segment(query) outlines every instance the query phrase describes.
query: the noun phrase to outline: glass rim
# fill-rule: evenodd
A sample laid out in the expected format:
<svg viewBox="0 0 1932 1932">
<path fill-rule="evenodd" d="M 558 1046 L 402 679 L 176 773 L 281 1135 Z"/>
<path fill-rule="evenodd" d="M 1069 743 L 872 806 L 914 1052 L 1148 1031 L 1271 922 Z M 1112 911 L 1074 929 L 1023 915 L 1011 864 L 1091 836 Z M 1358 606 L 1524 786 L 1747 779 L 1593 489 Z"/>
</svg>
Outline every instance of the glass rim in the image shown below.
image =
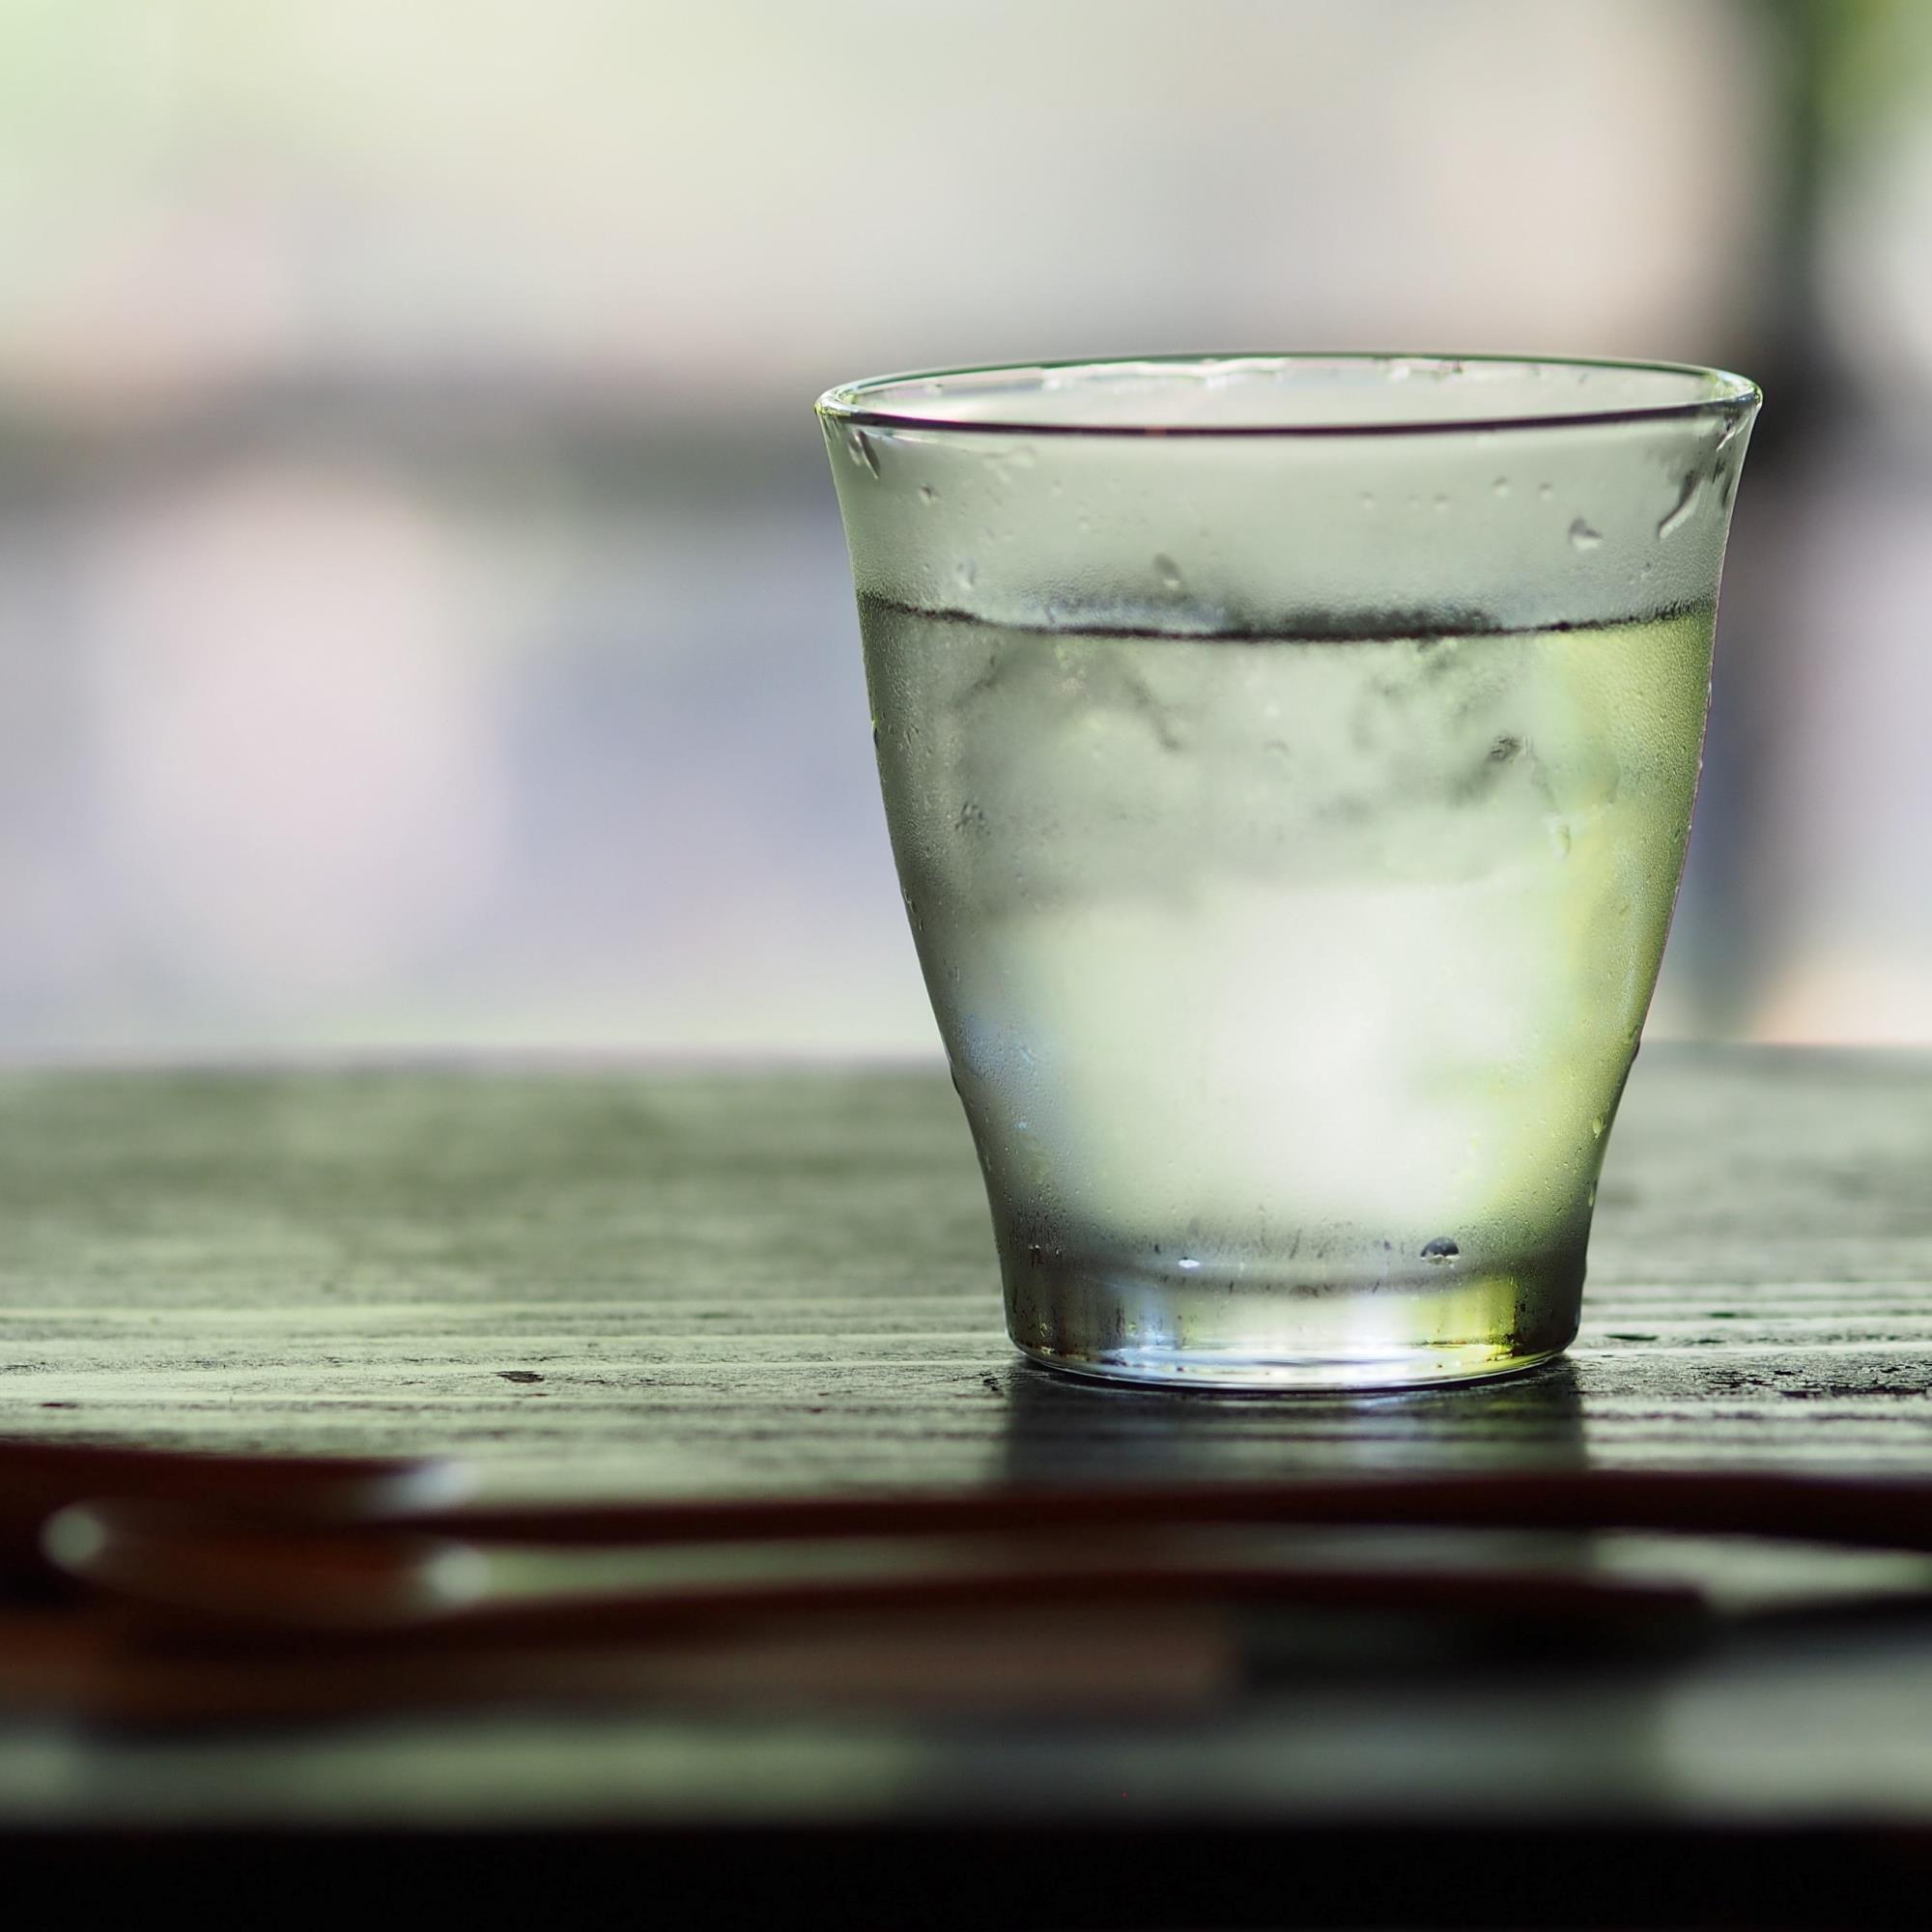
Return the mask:
<svg viewBox="0 0 1932 1932">
<path fill-rule="evenodd" d="M 1747 416 L 1762 405 L 1762 392 L 1754 381 L 1721 368 L 1654 359 L 1490 353 L 1454 354 L 1359 350 L 1186 352 L 973 365 L 888 374 L 833 385 L 813 406 L 820 418 L 848 428 L 960 435 L 1144 439 L 1236 439 L 1334 440 L 1574 429 L 1716 415 Z M 1593 410 L 1456 417 L 1411 417 L 1296 423 L 1228 421 L 1210 422 L 1091 421 L 1006 416 L 978 418 L 875 406 L 887 393 L 916 384 L 929 387 L 965 379 L 1195 365 L 1204 367 L 1244 364 L 1415 364 L 1450 381 L 1467 364 L 1657 375 L 1687 379 L 1708 385 L 1708 394 Z"/>
</svg>

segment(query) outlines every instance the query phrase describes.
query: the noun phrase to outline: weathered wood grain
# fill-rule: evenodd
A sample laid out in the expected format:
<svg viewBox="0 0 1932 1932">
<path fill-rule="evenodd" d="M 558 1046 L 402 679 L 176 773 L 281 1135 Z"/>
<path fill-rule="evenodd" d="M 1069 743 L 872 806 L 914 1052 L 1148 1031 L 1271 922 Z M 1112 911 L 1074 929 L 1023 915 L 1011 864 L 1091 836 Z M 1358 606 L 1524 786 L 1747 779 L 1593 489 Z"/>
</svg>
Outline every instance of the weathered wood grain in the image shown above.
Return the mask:
<svg viewBox="0 0 1932 1932">
<path fill-rule="evenodd" d="M 1258 1403 L 1086 1388 L 1034 1372 L 1004 1342 L 983 1202 L 956 1105 L 942 1076 L 922 1070 L 840 1074 L 443 1070 L 16 1073 L 0 1082 L 0 1423 L 12 1430 L 242 1447 L 461 1450 L 518 1491 L 979 1480 L 1083 1468 L 1204 1474 L 1335 1463 L 1431 1465 L 1528 1458 L 1764 1460 L 1882 1467 L 1932 1457 L 1932 1060 L 1653 1049 L 1634 1082 L 1602 1192 L 1583 1340 L 1568 1363 L 1536 1378 L 1396 1398 Z"/>
<path fill-rule="evenodd" d="M 1006 1345 L 979 1176 L 944 1075 L 919 1070 L 712 1073 L 618 1067 L 13 1072 L 0 1077 L 0 1432 L 221 1447 L 465 1453 L 507 1494 L 792 1487 L 1659 1461 L 1932 1472 L 1932 1058 L 1649 1049 L 1634 1081 L 1602 1191 L 1583 1341 L 1551 1370 L 1481 1387 L 1356 1400 L 1244 1400 L 1081 1386 L 1022 1364 Z M 625 1830 L 659 1847 L 696 1828 L 843 1824 L 862 1861 L 901 1827 L 970 1817 L 986 1828 L 1131 1826 L 1140 1843 L 1238 1818 L 1277 1833 L 1362 1830 L 1414 1849 L 1442 1821 L 1523 1845 L 1537 1829 L 1618 1820 L 1644 1843 L 1792 1843 L 1813 1825 L 1932 1833 L 1932 1636 L 1909 1627 L 1822 1650 L 1761 1646 L 1642 1669 L 1295 1687 L 1202 1724 L 1155 1729 L 669 1724 L 641 1715 L 398 1724 L 275 1740 L 128 1740 L 18 1723 L 0 1731 L 0 1834 L 128 1827 Z"/>
</svg>

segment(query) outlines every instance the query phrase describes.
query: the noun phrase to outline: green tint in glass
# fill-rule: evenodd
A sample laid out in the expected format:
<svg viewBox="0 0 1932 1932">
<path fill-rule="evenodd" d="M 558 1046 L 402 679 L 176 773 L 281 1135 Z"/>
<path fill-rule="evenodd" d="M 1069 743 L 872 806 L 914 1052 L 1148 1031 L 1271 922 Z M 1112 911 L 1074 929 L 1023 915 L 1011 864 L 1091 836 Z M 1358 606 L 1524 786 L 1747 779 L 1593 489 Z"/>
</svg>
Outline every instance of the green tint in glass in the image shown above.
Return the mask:
<svg viewBox="0 0 1932 1932">
<path fill-rule="evenodd" d="M 1730 509 L 1758 392 L 1738 377 L 1667 365 L 1288 355 L 1185 358 L 900 377 L 834 390 L 820 404 L 853 558 L 890 831 L 926 981 L 987 1180 L 1013 1340 L 1041 1361 L 1089 1374 L 1239 1387 L 1386 1386 L 1499 1372 L 1551 1356 L 1575 1336 L 1597 1174 L 1656 978 L 1685 853 L 1706 712 L 1716 598 Z"/>
</svg>

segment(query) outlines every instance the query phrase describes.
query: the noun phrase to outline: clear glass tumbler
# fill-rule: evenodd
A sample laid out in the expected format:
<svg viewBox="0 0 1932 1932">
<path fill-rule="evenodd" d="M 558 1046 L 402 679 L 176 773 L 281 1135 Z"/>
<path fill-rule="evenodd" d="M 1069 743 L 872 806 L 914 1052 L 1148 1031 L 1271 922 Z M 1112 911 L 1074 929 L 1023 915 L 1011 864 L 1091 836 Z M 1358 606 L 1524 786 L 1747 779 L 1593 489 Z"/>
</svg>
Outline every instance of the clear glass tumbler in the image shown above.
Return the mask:
<svg viewBox="0 0 1932 1932">
<path fill-rule="evenodd" d="M 1498 1373 L 1548 1358 L 1575 1337 L 1598 1171 L 1657 974 L 1685 855 L 1706 717 L 1717 591 L 1732 501 L 1759 392 L 1735 375 L 1662 364 L 1321 355 L 1169 358 L 892 377 L 836 388 L 819 402 L 852 555 L 887 815 L 913 934 L 987 1183 L 1013 1341 L 1041 1362 L 1089 1375 L 1242 1388 L 1383 1387 Z"/>
</svg>

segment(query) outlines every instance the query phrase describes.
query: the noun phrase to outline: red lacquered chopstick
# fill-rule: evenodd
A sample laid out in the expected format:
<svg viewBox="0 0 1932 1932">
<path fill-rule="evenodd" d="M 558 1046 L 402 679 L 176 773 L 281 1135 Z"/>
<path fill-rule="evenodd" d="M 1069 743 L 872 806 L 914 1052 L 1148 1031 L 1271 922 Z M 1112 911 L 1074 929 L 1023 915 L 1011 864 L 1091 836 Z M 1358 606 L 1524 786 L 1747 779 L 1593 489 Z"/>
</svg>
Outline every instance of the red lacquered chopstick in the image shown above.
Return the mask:
<svg viewBox="0 0 1932 1932">
<path fill-rule="evenodd" d="M 1748 1536 L 1853 1547 L 1932 1551 L 1932 1482 L 1735 1471 L 1576 1470 L 1550 1473 L 1507 1471 L 1460 1476 L 1384 1476 L 1207 1485 L 1037 1487 L 884 1494 L 510 1506 L 467 1505 L 410 1514 L 412 1528 L 492 1542 L 606 1547 L 876 1537 L 1047 1534 L 1151 1526 L 1219 1525 L 1327 1525 L 1631 1530 Z"/>
</svg>

